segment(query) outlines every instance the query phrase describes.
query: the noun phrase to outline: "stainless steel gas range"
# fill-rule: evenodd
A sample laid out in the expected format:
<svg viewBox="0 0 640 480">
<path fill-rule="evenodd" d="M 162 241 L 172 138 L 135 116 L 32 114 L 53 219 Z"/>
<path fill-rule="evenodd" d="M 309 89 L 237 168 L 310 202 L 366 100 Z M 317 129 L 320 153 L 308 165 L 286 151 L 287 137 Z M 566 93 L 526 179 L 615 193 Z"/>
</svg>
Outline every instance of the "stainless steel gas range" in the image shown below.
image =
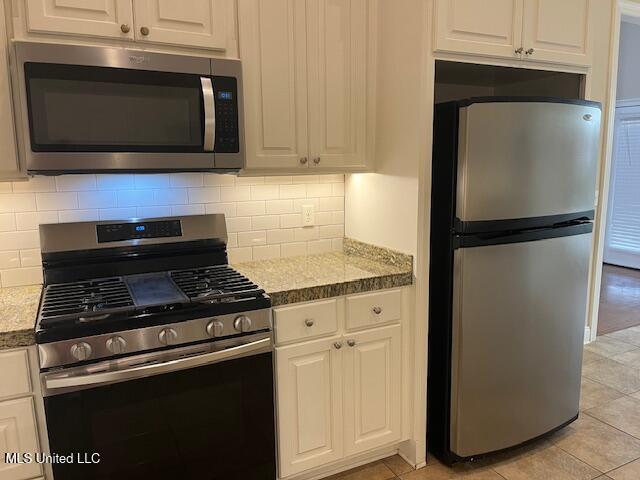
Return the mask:
<svg viewBox="0 0 640 480">
<path fill-rule="evenodd" d="M 227 264 L 225 223 L 222 214 L 116 222 L 94 222 L 42 225 L 40 230 L 45 284 L 39 308 L 36 333 L 51 454 L 100 458 L 98 463 L 53 465 L 55 480 L 95 478 L 142 479 L 275 479 L 275 444 L 272 359 L 271 302 L 265 292 Z"/>
</svg>

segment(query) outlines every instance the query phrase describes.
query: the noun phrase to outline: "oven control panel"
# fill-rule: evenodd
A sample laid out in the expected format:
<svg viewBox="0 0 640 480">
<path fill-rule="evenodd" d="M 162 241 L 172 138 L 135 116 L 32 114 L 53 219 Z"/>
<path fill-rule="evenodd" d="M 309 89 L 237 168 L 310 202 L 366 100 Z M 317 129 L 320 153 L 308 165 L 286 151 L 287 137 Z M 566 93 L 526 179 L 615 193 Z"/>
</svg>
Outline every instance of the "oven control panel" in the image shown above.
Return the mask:
<svg viewBox="0 0 640 480">
<path fill-rule="evenodd" d="M 103 243 L 130 240 L 169 237 L 177 237 L 182 236 L 182 229 L 180 220 L 164 220 L 160 221 L 152 221 L 103 224 L 96 226 L 98 243 Z"/>
</svg>

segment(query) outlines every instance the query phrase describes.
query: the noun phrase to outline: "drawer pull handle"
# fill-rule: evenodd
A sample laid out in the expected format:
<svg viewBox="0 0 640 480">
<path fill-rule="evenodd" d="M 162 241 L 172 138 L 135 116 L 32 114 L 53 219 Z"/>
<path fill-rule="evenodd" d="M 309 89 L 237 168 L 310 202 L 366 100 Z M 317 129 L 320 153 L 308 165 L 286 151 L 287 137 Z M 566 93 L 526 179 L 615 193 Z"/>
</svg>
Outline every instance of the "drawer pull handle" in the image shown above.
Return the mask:
<svg viewBox="0 0 640 480">
<path fill-rule="evenodd" d="M 382 308 L 378 306 L 374 306 L 376 307 L 373 307 L 373 312 L 377 315 L 381 314 L 382 310 Z"/>
<path fill-rule="evenodd" d="M 356 345 L 356 341 L 352 339 L 349 339 L 347 342 L 348 346 L 350 347 L 354 347 Z"/>
<path fill-rule="evenodd" d="M 314 324 L 314 320 L 310 318 L 306 318 L 304 322 L 307 327 L 312 327 Z"/>
<path fill-rule="evenodd" d="M 335 342 L 334 344 L 334 348 L 338 350 L 342 348 L 342 342 Z"/>
</svg>

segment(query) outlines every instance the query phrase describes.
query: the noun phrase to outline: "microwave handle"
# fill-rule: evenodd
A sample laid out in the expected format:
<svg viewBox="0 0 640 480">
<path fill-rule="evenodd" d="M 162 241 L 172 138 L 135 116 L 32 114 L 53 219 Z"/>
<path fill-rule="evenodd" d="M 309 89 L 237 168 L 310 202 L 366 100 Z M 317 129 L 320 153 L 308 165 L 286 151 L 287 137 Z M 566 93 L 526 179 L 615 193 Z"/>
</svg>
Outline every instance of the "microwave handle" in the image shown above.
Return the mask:
<svg viewBox="0 0 640 480">
<path fill-rule="evenodd" d="M 207 77 L 200 77 L 204 111 L 204 151 L 208 151 L 213 152 L 215 143 L 216 120 L 214 92 L 211 78 Z"/>
</svg>

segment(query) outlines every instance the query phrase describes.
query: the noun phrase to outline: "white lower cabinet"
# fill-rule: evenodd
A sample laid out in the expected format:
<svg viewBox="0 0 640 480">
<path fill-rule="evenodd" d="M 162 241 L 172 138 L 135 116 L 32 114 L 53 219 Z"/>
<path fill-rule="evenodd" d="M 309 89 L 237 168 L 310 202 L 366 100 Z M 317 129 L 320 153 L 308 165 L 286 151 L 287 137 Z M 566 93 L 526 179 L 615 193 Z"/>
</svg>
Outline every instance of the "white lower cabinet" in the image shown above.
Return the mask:
<svg viewBox="0 0 640 480">
<path fill-rule="evenodd" d="M 34 454 L 39 451 L 37 425 L 32 396 L 0 402 L 0 479 L 5 480 L 26 480 L 42 475 L 41 465 L 37 463 L 5 463 L 5 453 L 27 453 Z"/>
<path fill-rule="evenodd" d="M 274 326 L 276 333 L 276 382 L 280 478 L 284 478 L 393 444 L 402 440 L 402 331 L 400 315 L 393 315 L 392 325 L 380 326 L 369 318 L 369 304 L 383 313 L 388 309 L 393 314 L 392 302 L 401 292 L 396 289 L 274 308 Z M 354 309 L 348 306 L 365 302 L 368 308 Z M 350 333 L 347 329 L 348 324 L 360 326 L 357 331 Z M 324 338 L 308 339 L 312 335 L 322 335 L 325 331 Z M 367 318 L 355 319 L 360 314 Z M 347 319 L 344 310 L 350 310 Z"/>
</svg>

